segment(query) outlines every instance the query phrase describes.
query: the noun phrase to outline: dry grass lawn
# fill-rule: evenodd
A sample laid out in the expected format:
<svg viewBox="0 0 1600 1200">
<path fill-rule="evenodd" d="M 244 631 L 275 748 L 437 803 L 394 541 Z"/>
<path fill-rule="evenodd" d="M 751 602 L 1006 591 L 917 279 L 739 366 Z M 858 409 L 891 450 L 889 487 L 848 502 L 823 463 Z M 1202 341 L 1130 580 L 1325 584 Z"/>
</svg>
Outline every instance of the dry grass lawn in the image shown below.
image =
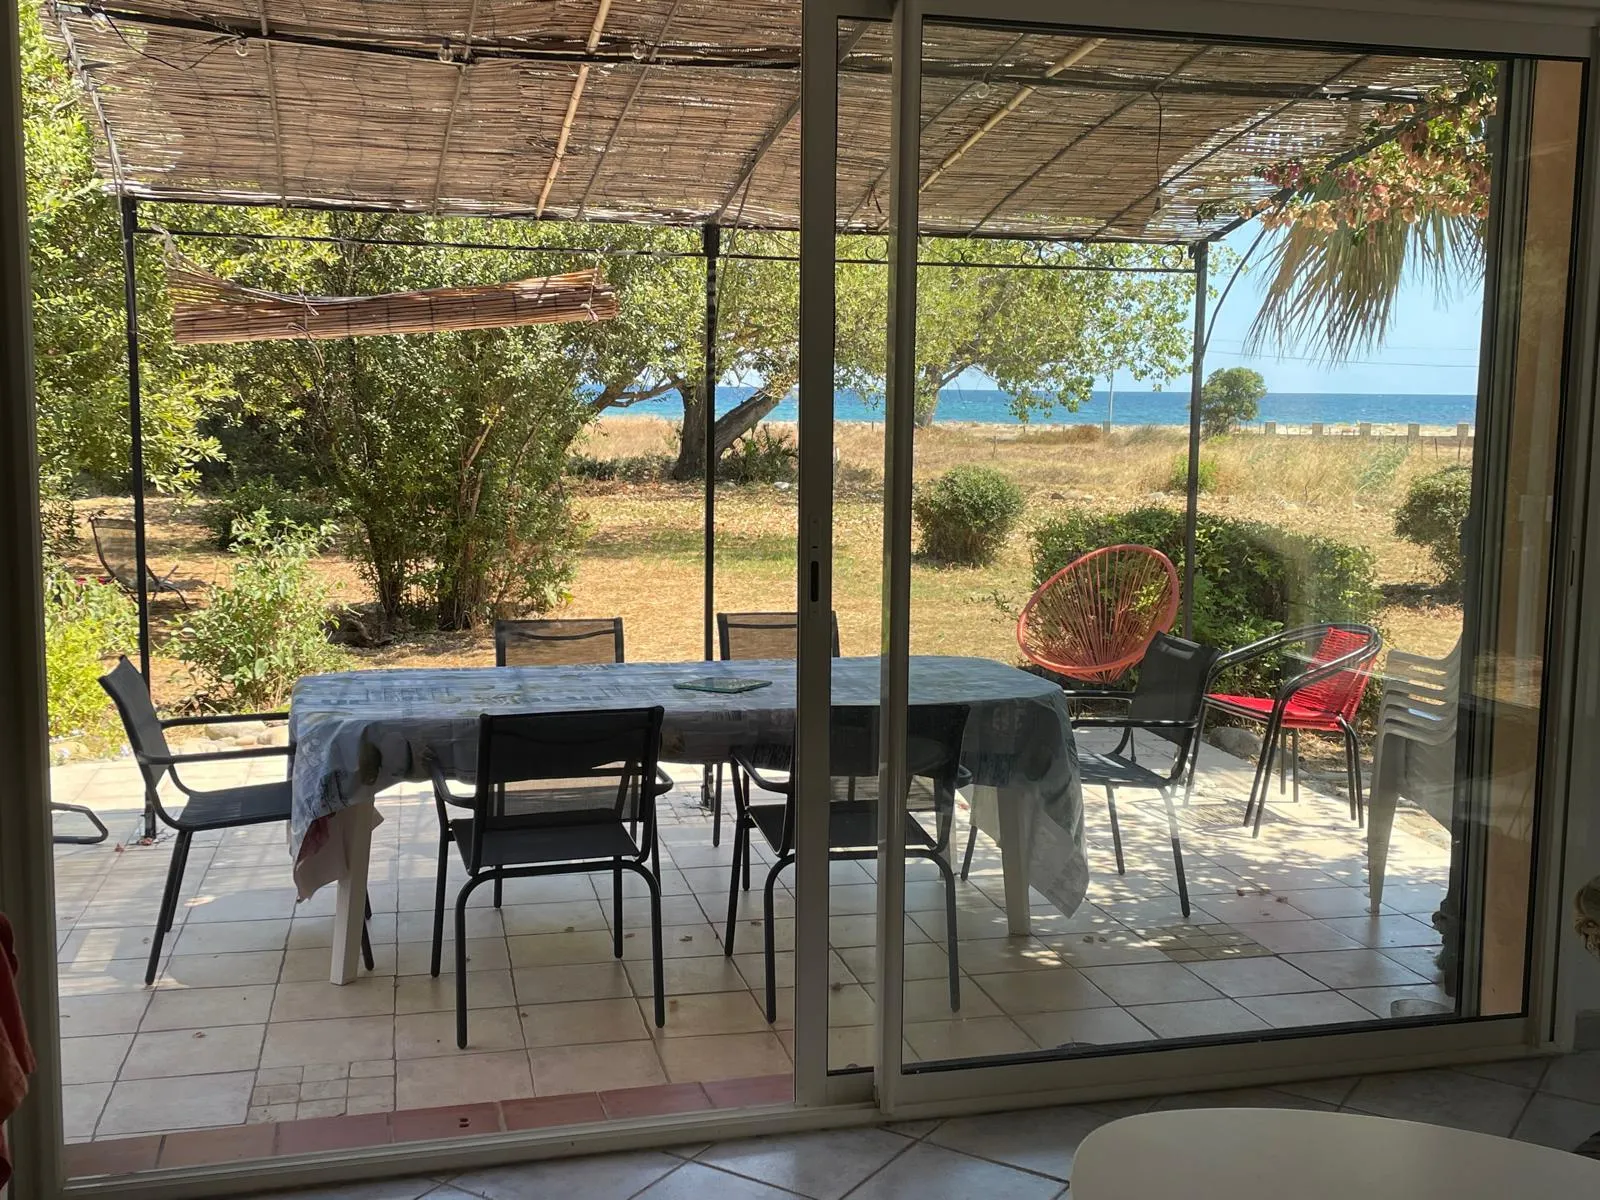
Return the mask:
<svg viewBox="0 0 1600 1200">
<path fill-rule="evenodd" d="M 1070 504 L 1110 510 L 1144 503 L 1181 504 L 1181 497 L 1163 491 L 1186 447 L 1182 430 L 1119 429 L 1107 437 L 1095 426 L 1026 428 L 949 424 L 920 431 L 916 445 L 917 479 L 930 479 L 958 463 L 989 463 L 1015 477 L 1028 496 L 1025 524 L 990 568 L 945 568 L 919 563 L 913 567 L 913 651 L 1015 658 L 1013 616 L 1031 590 L 1028 530 Z M 1215 462 L 1215 488 L 1201 497 L 1204 509 L 1368 546 L 1377 557 L 1379 580 L 1394 599 L 1381 616 L 1390 644 L 1430 655 L 1446 653 L 1459 633 L 1460 609 L 1430 602 L 1427 585 L 1436 577 L 1425 552 L 1393 537 L 1392 514 L 1410 479 L 1458 460 L 1454 443 L 1376 438 L 1247 435 L 1208 444 L 1204 457 Z M 571 493 L 591 532 L 563 615 L 623 615 L 630 660 L 692 659 L 701 653 L 701 489 L 699 485 L 572 482 Z M 873 654 L 878 643 L 882 541 L 882 427 L 842 423 L 837 429 L 834 588 L 845 654 Z M 723 610 L 793 608 L 796 497 L 792 486 L 719 487 L 716 605 Z M 207 585 L 226 581 L 229 557 L 211 547 L 202 518 L 204 501 L 150 503 L 150 555 L 159 572 L 178 564 L 178 578 L 202 604 Z M 362 666 L 467 665 L 493 661 L 488 633 L 417 632 L 379 650 L 352 652 Z M 603 419 L 574 450 L 604 459 L 667 453 L 671 431 L 667 421 L 643 417 Z M 181 664 L 159 650 L 152 674 L 159 700 L 176 703 L 193 689 Z M 353 563 L 331 553 L 317 563 L 352 604 L 371 599 Z M 82 511 L 127 511 L 128 500 L 111 498 L 84 502 Z M 175 600 L 155 606 L 159 648 L 165 622 L 179 613 Z M 84 573 L 99 573 L 88 543 L 75 561 Z"/>
</svg>

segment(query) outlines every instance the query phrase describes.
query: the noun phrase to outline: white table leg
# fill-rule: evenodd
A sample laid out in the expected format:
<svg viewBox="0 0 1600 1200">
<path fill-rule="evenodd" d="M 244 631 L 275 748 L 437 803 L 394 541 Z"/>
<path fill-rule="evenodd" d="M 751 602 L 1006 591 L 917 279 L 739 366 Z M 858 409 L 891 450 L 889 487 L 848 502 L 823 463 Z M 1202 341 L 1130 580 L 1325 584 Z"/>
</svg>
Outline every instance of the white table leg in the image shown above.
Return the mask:
<svg viewBox="0 0 1600 1200">
<path fill-rule="evenodd" d="M 374 819 L 348 820 L 343 830 L 345 847 L 345 870 L 337 884 L 337 897 L 330 978 L 332 983 L 341 985 L 351 982 L 357 977 L 360 961 L 361 938 L 364 924 L 370 852 Z"/>
<path fill-rule="evenodd" d="M 1028 843 L 1023 826 L 1023 805 L 1013 796 L 1000 792 L 997 797 L 999 833 L 1008 927 L 1011 935 L 1022 936 L 1031 933 L 1029 892 Z"/>
</svg>

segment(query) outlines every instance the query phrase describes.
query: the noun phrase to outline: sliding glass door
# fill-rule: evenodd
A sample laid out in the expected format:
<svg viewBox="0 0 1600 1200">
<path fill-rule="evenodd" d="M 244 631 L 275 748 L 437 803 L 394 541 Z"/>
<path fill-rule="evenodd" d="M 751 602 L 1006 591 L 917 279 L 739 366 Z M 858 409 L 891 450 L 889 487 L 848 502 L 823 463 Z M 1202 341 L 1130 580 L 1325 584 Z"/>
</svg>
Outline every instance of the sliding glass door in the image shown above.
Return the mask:
<svg viewBox="0 0 1600 1200">
<path fill-rule="evenodd" d="M 1584 64 L 1475 53 L 1047 25 L 1033 6 L 906 2 L 892 11 L 846 4 L 808 11 L 802 387 L 802 592 L 822 609 L 856 605 L 863 582 L 878 587 L 878 787 L 866 804 L 839 740 L 860 697 L 822 690 L 801 691 L 800 848 L 833 861 L 801 870 L 799 986 L 828 991 L 829 1072 L 875 1068 L 879 1098 L 893 1113 L 980 1094 L 1106 1091 L 1293 1073 L 1529 1044 L 1546 970 L 1531 937 L 1549 889 L 1536 867 L 1549 834 L 1547 721 L 1563 648 L 1556 548 L 1573 514 L 1562 438 L 1573 420 L 1570 331 Z M 881 402 L 881 499 L 861 510 L 859 444 L 878 440 L 873 403 Z M 841 861 L 841 828 L 869 813 L 876 856 Z M 860 555 L 863 522 L 882 532 L 881 566 Z M 829 897 L 827 939 L 804 880 Z M 871 640 L 861 619 L 845 655 Z"/>
</svg>

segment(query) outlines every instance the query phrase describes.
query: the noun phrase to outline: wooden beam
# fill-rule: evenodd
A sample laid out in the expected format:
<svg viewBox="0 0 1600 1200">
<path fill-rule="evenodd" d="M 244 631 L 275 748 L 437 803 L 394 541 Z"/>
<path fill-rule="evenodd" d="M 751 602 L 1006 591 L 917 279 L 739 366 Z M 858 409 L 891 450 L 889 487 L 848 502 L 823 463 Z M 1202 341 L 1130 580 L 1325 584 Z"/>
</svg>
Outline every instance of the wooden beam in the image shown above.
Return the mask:
<svg viewBox="0 0 1600 1200">
<path fill-rule="evenodd" d="M 479 0 L 472 0 L 465 29 L 465 46 L 461 59 L 452 59 L 451 63 L 457 73 L 450 106 L 447 115 L 433 186 L 433 210 L 439 211 L 446 161 L 449 153 L 454 121 L 466 88 L 471 63 L 470 49 L 478 8 Z"/>
<path fill-rule="evenodd" d="M 279 100 L 270 36 L 270 26 L 267 11 L 267 0 L 258 0 L 259 29 L 264 40 L 264 57 L 268 91 L 269 104 L 272 120 L 274 147 L 280 187 L 280 198 L 287 202 L 288 190 Z"/>
<path fill-rule="evenodd" d="M 590 70 L 590 63 L 584 62 L 580 66 L 568 103 L 552 161 L 535 208 L 535 219 L 542 217 L 565 156 L 571 132 Z M 612 0 L 599 0 L 597 12 L 586 43 L 586 53 L 593 54 L 600 40 Z"/>
</svg>

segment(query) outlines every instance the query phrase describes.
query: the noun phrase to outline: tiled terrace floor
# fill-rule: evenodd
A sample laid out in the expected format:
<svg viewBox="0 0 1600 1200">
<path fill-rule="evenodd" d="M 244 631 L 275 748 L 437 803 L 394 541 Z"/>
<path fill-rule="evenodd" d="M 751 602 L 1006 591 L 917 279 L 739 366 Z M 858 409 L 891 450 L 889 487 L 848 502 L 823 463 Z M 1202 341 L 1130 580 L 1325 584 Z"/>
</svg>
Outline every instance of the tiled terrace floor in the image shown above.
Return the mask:
<svg viewBox="0 0 1600 1200">
<path fill-rule="evenodd" d="M 377 970 L 340 989 L 327 983 L 333 890 L 296 906 L 281 827 L 259 827 L 197 841 L 157 986 L 141 979 L 170 845 L 58 849 L 57 863 L 66 1131 L 73 1142 L 138 1139 L 140 1156 L 201 1154 L 182 1131 L 341 1117 L 365 1118 L 369 1141 L 422 1135 L 386 1113 L 580 1094 L 603 1101 L 595 1111 L 664 1111 L 692 1090 L 694 1106 L 776 1098 L 791 1067 L 793 899 L 778 893 L 780 1020 L 769 1028 L 761 1009 L 760 876 L 744 903 L 736 956 L 722 956 L 730 839 L 717 849 L 686 780 L 662 808 L 667 1027 L 650 1024 L 649 936 L 643 899 L 630 903 L 624 960 L 611 958 L 609 880 L 579 876 L 510 882 L 500 912 L 480 889 L 469 917 L 471 1048 L 454 1047 L 452 978 L 427 976 L 437 838 L 432 802 L 414 785 L 384 795 L 370 878 Z M 1305 790 L 1298 806 L 1275 794 L 1259 841 L 1238 827 L 1249 765 L 1208 748 L 1194 805 L 1181 813 L 1193 915 L 1180 914 L 1160 803 L 1119 793 L 1127 876 L 1115 875 L 1103 795 L 1086 796 L 1092 883 L 1087 903 L 1068 917 L 1035 892 L 1032 937 L 1006 937 L 999 851 L 984 836 L 959 900 L 962 1011 L 948 1008 L 942 888 L 928 863 L 908 869 L 906 1056 L 925 1060 L 1375 1019 L 1401 998 L 1445 1002 L 1432 960 L 1440 939 L 1428 920 L 1443 895 L 1449 859 L 1444 832 L 1420 816 L 1397 823 L 1382 914 L 1368 915 L 1363 840 L 1340 798 Z M 874 887 L 869 864 L 834 863 L 831 899 L 833 1067 L 865 1062 L 872 1032 Z M 56 798 L 94 805 L 120 837 L 133 833 L 138 786 L 131 761 L 57 768 Z M 286 1142 L 240 1128 L 233 1156 Z M 953 839 L 956 860 L 967 832 L 963 813 Z"/>
<path fill-rule="evenodd" d="M 1448 1125 L 1570 1150 L 1600 1131 L 1600 1052 L 1561 1058 L 1310 1082 L 1292 1085 L 895 1124 L 886 1127 L 763 1137 L 654 1152 L 633 1152 L 480 1170 L 446 1177 L 402 1179 L 283 1194 L 271 1200 L 521 1200 L 566 1194 L 590 1200 L 678 1200 L 683 1197 L 716 1197 L 720 1200 L 969 1200 L 973 1195 L 1018 1200 L 1066 1200 L 1078 1143 L 1097 1127 L 1119 1117 L 1152 1109 L 1227 1106 L 1333 1109 Z M 1285 1181 L 1283 1195 L 1295 1194 L 1292 1182 Z"/>
</svg>

